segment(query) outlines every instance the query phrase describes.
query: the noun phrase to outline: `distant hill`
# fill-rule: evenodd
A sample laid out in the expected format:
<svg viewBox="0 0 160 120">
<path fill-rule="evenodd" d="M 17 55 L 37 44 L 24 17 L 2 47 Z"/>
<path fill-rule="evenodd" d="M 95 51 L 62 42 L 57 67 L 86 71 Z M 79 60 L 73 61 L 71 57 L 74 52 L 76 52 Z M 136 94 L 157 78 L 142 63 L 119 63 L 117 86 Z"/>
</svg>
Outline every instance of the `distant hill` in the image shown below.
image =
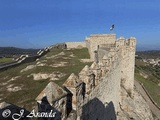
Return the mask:
<svg viewBox="0 0 160 120">
<path fill-rule="evenodd" d="M 136 54 L 140 57 L 147 59 L 150 58 L 155 58 L 153 59 L 158 58 L 160 58 L 160 50 L 151 50 L 149 51 L 137 51 Z"/>
<path fill-rule="evenodd" d="M 160 45 L 159 44 L 155 45 L 141 45 L 137 44 L 136 49 L 138 51 L 147 51 L 156 50 L 160 50 Z"/>
<path fill-rule="evenodd" d="M 31 55 L 35 55 L 39 49 L 25 49 L 13 47 L 0 47 L 0 56 L 3 57 L 10 57 L 14 55 L 19 55 L 26 54 Z"/>
</svg>

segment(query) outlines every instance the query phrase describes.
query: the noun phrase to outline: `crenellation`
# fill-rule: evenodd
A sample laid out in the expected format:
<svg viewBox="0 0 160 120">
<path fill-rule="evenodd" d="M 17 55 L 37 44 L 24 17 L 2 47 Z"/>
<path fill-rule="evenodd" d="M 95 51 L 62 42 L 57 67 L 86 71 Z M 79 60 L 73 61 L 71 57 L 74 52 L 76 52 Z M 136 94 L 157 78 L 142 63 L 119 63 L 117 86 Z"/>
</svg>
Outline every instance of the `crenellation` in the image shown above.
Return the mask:
<svg viewBox="0 0 160 120">
<path fill-rule="evenodd" d="M 62 45 L 62 47 L 66 48 L 66 45 L 69 49 L 72 48 L 87 47 L 90 55 L 90 59 L 94 61 L 91 66 L 86 65 L 76 76 L 73 72 L 63 84 L 63 89 L 53 82 L 50 82 L 42 92 L 38 96 L 36 99 L 38 103 L 46 106 L 51 105 L 56 111 L 57 115 L 55 119 L 59 119 L 66 120 L 68 116 L 74 116 L 74 120 L 116 120 L 120 112 L 122 112 L 122 109 L 130 112 L 134 112 L 134 108 L 128 108 L 128 106 L 123 104 L 126 102 L 124 98 L 130 99 L 130 101 L 134 101 L 134 76 L 135 56 L 136 38 L 132 37 L 128 39 L 121 37 L 116 40 L 116 34 L 93 34 L 89 36 L 91 37 L 86 37 L 85 42 L 68 42 Z M 36 54 L 41 55 L 48 51 L 52 47 L 48 47 L 43 50 L 39 50 Z M 28 58 L 28 56 L 20 56 L 21 59 Z M 121 94 L 125 89 L 126 93 Z M 53 46 L 54 47 L 60 47 L 57 45 Z M 45 105 L 41 103 L 45 102 Z M 46 101 L 49 104 L 46 105 Z"/>
<path fill-rule="evenodd" d="M 93 120 L 97 118 L 100 119 L 105 120 L 106 118 L 111 119 L 116 119 L 117 114 L 120 110 L 120 103 L 124 101 L 121 98 L 121 93 L 120 95 L 121 88 L 125 89 L 133 100 L 134 94 L 134 75 L 135 55 L 136 39 L 133 37 L 126 39 L 123 36 L 116 40 L 116 34 L 95 34 L 89 36 L 91 37 L 86 37 L 85 43 L 90 55 L 90 59 L 95 60 L 90 67 L 87 65 L 79 72 L 78 76 L 72 73 L 64 83 L 63 85 L 71 94 L 68 98 L 71 102 L 72 110 L 76 110 L 76 120 Z M 77 46 L 80 43 L 76 43 Z"/>
<path fill-rule="evenodd" d="M 136 44 L 136 38 L 134 37 L 130 37 L 129 41 L 128 39 L 129 43 L 129 46 L 132 46 L 134 48 Z"/>
<path fill-rule="evenodd" d="M 134 38 L 127 40 L 126 41 L 124 37 L 120 37 L 116 42 L 114 37 L 114 44 L 113 41 L 107 40 L 111 42 L 106 43 L 107 39 L 113 38 L 114 35 L 99 35 L 95 34 L 97 35 L 91 35 L 90 38 L 85 39 L 88 43 L 88 48 L 91 58 L 91 59 L 95 57 L 95 63 L 92 64 L 90 68 L 94 71 L 95 75 L 95 87 L 89 95 L 88 93 L 90 100 L 94 96 L 104 101 L 106 100 L 108 103 L 112 100 L 115 106 L 115 111 L 118 111 L 118 101 L 120 101 L 120 92 L 119 94 L 120 89 L 120 85 L 123 85 L 133 96 L 134 74 L 134 58 L 135 52 L 130 48 L 135 48 L 135 38 Z M 96 64 L 98 64 L 99 68 L 100 69 L 95 69 Z M 106 94 L 104 96 L 103 94 L 102 87 Z M 106 85 L 105 88 L 101 86 Z M 95 51 L 97 51 L 96 53 L 95 55 Z M 109 87 L 112 86 L 113 88 Z M 107 88 L 107 90 L 104 89 Z M 98 90 L 96 89 L 99 88 Z"/>
<path fill-rule="evenodd" d="M 124 37 L 120 37 L 119 40 L 118 38 L 116 43 L 118 47 L 119 46 L 120 47 L 121 45 L 121 47 L 124 46 L 125 46 L 125 38 Z"/>
</svg>

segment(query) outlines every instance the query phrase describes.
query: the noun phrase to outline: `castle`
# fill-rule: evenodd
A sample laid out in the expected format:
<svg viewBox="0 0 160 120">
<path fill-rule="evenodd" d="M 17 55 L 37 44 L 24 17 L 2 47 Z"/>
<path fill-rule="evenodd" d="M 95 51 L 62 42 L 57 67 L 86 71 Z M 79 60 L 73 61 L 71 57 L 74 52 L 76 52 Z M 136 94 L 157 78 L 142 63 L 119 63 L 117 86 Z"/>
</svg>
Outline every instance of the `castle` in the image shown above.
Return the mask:
<svg viewBox="0 0 160 120">
<path fill-rule="evenodd" d="M 81 71 L 77 77 L 73 72 L 65 82 L 64 82 L 63 86 L 65 90 L 63 90 L 56 85 L 51 81 L 48 85 L 36 99 L 41 104 L 41 99 L 45 96 L 47 96 L 49 103 L 62 113 L 61 118 L 63 119 L 67 119 L 67 116 L 73 117 L 79 120 L 115 120 L 117 115 L 120 108 L 121 99 L 120 92 L 122 86 L 126 91 L 132 99 L 134 96 L 134 75 L 135 57 L 136 39 L 133 37 L 126 39 L 123 36 L 116 40 L 116 34 L 94 34 L 86 38 L 85 42 L 78 42 L 66 43 L 67 48 L 75 48 L 79 46 L 87 47 L 90 55 L 90 59 L 93 60 L 93 64 L 89 67 L 90 66 L 85 66 Z M 61 91 L 62 95 L 55 95 L 59 93 L 52 89 L 56 86 L 57 90 Z M 74 113 L 70 113 L 67 111 L 74 111 Z M 72 106 L 71 108 L 68 106 Z"/>
<path fill-rule="evenodd" d="M 52 110 L 56 113 L 54 120 L 117 120 L 125 120 L 132 119 L 143 120 L 141 119 L 151 120 L 153 119 L 150 111 L 144 100 L 141 95 L 136 92 L 134 86 L 134 74 L 135 58 L 136 42 L 136 38 L 132 37 L 128 39 L 121 37 L 117 40 L 115 34 L 94 34 L 86 38 L 85 42 L 66 42 L 65 45 L 68 49 L 73 48 L 83 47 L 87 47 L 90 55 L 90 58 L 93 62 L 91 66 L 85 66 L 77 76 L 73 72 L 63 84 L 62 87 L 59 86 L 52 81 L 48 84 L 42 92 L 37 96 L 36 100 L 38 104 L 38 108 L 37 108 L 39 112 L 46 112 Z M 51 49 L 52 47 L 47 48 Z"/>
</svg>

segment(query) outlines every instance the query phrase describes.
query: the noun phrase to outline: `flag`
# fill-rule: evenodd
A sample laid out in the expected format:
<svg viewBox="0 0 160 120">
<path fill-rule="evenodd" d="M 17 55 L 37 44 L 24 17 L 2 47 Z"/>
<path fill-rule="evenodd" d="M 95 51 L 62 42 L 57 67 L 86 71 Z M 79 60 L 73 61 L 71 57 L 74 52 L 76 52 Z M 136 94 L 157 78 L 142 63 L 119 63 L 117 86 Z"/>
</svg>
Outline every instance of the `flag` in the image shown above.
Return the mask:
<svg viewBox="0 0 160 120">
<path fill-rule="evenodd" d="M 114 29 L 114 24 L 110 27 L 110 31 Z"/>
</svg>

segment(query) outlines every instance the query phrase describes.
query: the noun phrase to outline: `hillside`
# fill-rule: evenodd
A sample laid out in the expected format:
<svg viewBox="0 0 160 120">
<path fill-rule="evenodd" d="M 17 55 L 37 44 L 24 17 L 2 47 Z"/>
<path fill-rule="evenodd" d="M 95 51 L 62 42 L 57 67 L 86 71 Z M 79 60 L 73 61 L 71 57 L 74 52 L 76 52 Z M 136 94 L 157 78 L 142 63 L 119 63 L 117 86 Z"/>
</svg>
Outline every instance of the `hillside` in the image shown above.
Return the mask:
<svg viewBox="0 0 160 120">
<path fill-rule="evenodd" d="M 71 50 L 63 49 L 51 49 L 49 53 L 41 58 L 34 62 L 21 65 L 17 67 L 6 70 L 7 71 L 0 72 L 0 102 L 4 101 L 15 104 L 19 106 L 22 106 L 29 110 L 32 110 L 37 104 L 35 100 L 35 99 L 39 94 L 45 87 L 49 82 L 50 81 L 56 81 L 54 82 L 61 86 L 63 83 L 69 76 L 72 73 L 78 74 L 83 67 L 87 64 L 89 65 L 91 64 L 90 62 L 86 63 L 82 62 L 81 59 L 89 59 L 89 55 L 86 47 L 81 49 L 69 49 Z"/>
<path fill-rule="evenodd" d="M 0 56 L 3 57 L 12 57 L 14 55 L 20 55 L 25 54 L 32 55 L 36 54 L 39 49 L 25 49 L 13 47 L 0 47 Z"/>
<path fill-rule="evenodd" d="M 159 62 L 160 58 L 160 51 L 145 51 L 141 52 L 137 52 L 138 56 L 136 59 L 135 74 L 135 79 L 141 82 L 147 90 L 157 104 L 160 106 L 160 66 Z"/>
</svg>

